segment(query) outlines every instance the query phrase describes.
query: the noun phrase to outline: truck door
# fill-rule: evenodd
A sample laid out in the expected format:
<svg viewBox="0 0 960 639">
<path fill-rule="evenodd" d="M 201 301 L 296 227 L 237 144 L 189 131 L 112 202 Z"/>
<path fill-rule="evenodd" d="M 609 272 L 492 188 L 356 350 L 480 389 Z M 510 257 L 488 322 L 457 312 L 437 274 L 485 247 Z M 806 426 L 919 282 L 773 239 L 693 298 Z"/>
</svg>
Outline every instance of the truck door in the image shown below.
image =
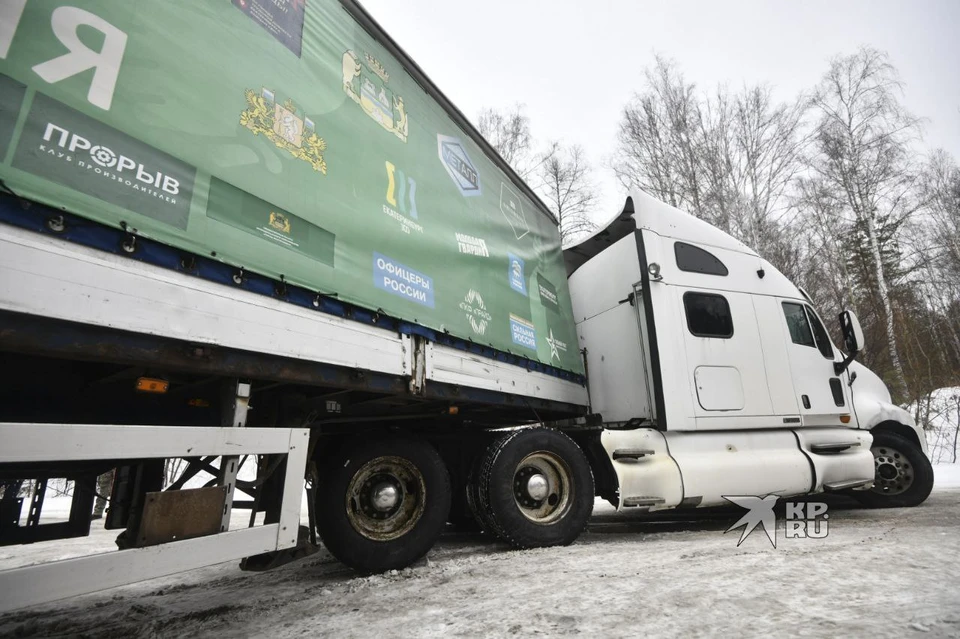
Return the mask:
<svg viewBox="0 0 960 639">
<path fill-rule="evenodd" d="M 761 417 L 764 424 L 768 426 L 771 409 L 755 312 L 750 295 L 738 292 L 677 287 L 678 305 L 683 310 L 684 322 L 681 328 L 684 337 L 687 371 L 693 385 L 694 413 L 698 430 L 755 427 L 747 417 Z"/>
<path fill-rule="evenodd" d="M 783 315 L 785 336 L 794 389 L 803 426 L 838 426 L 849 422 L 849 388 L 834 371 L 834 363 L 837 358 L 836 352 L 821 321 L 809 305 L 795 300 L 781 299 L 780 304 Z M 842 416 L 846 416 L 847 422 L 840 421 Z"/>
</svg>

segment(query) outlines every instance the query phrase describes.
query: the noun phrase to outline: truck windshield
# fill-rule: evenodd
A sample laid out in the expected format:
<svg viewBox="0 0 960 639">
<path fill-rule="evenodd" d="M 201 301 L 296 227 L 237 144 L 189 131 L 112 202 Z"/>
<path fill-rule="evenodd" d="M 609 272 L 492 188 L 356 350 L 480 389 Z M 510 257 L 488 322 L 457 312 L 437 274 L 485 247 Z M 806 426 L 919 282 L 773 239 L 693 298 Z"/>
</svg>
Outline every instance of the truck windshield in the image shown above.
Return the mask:
<svg viewBox="0 0 960 639">
<path fill-rule="evenodd" d="M 807 313 L 816 341 L 818 349 L 825 358 L 833 360 L 834 356 L 833 348 L 826 330 L 819 318 L 812 308 L 808 305 L 806 308 Z"/>
</svg>

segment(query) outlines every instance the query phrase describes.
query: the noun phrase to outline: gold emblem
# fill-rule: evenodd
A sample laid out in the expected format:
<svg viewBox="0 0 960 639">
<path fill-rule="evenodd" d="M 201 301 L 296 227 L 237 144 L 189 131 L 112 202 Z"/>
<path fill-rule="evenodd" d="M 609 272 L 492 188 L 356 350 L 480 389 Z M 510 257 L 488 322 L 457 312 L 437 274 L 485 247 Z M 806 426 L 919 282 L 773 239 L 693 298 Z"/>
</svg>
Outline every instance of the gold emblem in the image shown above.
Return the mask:
<svg viewBox="0 0 960 639">
<path fill-rule="evenodd" d="M 381 63 L 368 53 L 364 53 L 363 62 L 351 49 L 343 53 L 342 64 L 343 88 L 345 93 L 359 105 L 374 120 L 406 143 L 408 134 L 408 121 L 403 99 L 388 87 L 389 75 Z"/>
<path fill-rule="evenodd" d="M 289 235 L 291 232 L 291 227 L 289 219 L 284 214 L 272 211 L 271 210 L 269 220 L 269 225 L 275 229 Z"/>
<path fill-rule="evenodd" d="M 326 149 L 326 142 L 316 134 L 314 124 L 309 118 L 300 115 L 292 100 L 288 99 L 282 104 L 277 103 L 273 92 L 263 87 L 260 94 L 250 90 L 245 91 L 248 108 L 240 114 L 240 124 L 257 135 L 262 134 L 279 148 L 287 151 L 294 157 L 308 162 L 314 170 L 326 174 L 327 166 L 322 154 Z M 273 225 L 273 214 L 271 214 L 271 225 Z M 289 222 L 287 222 L 287 232 L 289 232 Z"/>
</svg>

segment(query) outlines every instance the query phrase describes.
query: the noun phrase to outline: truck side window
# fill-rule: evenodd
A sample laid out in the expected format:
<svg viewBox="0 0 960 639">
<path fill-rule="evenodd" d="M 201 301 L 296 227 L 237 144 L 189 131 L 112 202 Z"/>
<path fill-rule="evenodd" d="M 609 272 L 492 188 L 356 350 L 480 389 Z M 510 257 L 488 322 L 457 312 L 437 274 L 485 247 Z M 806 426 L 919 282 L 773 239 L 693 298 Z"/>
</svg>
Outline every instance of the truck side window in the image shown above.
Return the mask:
<svg viewBox="0 0 960 639">
<path fill-rule="evenodd" d="M 695 246 L 682 242 L 675 242 L 675 257 L 678 268 L 683 271 L 722 276 L 728 276 L 728 268 L 716 257 L 707 251 Z"/>
<path fill-rule="evenodd" d="M 811 329 L 810 324 L 802 304 L 784 302 L 782 304 L 791 338 L 794 343 L 815 348 L 816 344 Z"/>
<path fill-rule="evenodd" d="M 723 296 L 714 294 L 687 292 L 683 297 L 687 323 L 689 331 L 695 336 L 710 338 L 730 338 L 733 334 L 733 323 L 728 302 Z"/>
<path fill-rule="evenodd" d="M 834 356 L 833 348 L 828 335 L 823 325 L 812 308 L 806 305 L 806 310 L 811 324 L 818 349 L 825 358 L 833 360 Z"/>
</svg>

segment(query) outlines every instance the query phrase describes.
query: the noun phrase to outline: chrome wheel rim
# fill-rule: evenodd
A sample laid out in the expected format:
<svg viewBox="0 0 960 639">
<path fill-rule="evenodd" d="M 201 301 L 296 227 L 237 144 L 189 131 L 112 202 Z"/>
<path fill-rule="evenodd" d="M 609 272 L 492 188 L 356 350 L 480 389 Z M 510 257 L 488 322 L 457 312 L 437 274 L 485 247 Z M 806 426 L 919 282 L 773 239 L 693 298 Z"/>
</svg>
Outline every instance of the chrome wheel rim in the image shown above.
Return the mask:
<svg viewBox="0 0 960 639">
<path fill-rule="evenodd" d="M 369 461 L 356 472 L 348 485 L 346 495 L 346 513 L 351 526 L 361 535 L 375 541 L 389 541 L 410 533 L 422 516 L 426 501 L 426 488 L 424 478 L 416 466 L 408 460 L 400 457 L 384 456 Z"/>
<path fill-rule="evenodd" d="M 563 518 L 572 505 L 573 483 L 572 475 L 568 466 L 559 456 L 547 451 L 539 451 L 527 455 L 516 467 L 513 483 L 515 502 L 523 516 L 536 524 L 549 525 Z"/>
<path fill-rule="evenodd" d="M 898 495 L 904 493 L 912 486 L 915 475 L 913 466 L 902 452 L 890 446 L 884 445 L 871 447 L 875 462 L 875 480 L 873 492 L 884 495 Z"/>
</svg>

